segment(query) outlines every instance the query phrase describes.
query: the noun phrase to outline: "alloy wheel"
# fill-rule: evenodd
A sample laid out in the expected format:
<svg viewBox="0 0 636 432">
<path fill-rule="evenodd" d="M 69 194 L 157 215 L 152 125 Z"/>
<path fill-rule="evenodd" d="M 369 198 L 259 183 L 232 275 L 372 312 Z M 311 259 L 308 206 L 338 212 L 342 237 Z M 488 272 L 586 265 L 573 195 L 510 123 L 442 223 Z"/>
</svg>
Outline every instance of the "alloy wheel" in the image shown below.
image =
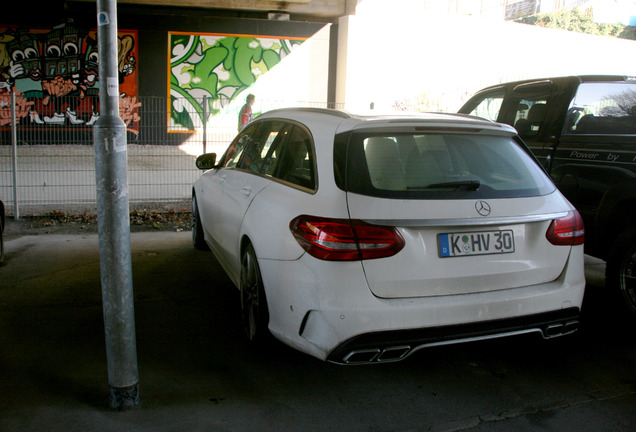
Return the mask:
<svg viewBox="0 0 636 432">
<path fill-rule="evenodd" d="M 242 321 L 245 334 L 248 340 L 252 342 L 259 339 L 261 333 L 265 331 L 266 323 L 266 308 L 260 271 L 253 247 L 249 245 L 242 258 L 240 282 L 241 310 Z"/>
<path fill-rule="evenodd" d="M 634 313 L 636 313 L 636 245 L 635 247 L 630 248 L 624 259 L 620 268 L 619 281 L 619 288 L 629 309 Z"/>
</svg>

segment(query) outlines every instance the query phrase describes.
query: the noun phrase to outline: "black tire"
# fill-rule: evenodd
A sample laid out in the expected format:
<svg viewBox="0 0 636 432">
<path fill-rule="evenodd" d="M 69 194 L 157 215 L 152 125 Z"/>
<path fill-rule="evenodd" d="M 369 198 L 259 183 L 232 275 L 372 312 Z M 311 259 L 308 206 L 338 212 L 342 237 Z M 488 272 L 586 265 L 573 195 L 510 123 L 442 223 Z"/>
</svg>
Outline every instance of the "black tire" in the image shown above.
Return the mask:
<svg viewBox="0 0 636 432">
<path fill-rule="evenodd" d="M 260 271 L 260 270 L 254 249 L 250 243 L 246 248 L 242 256 L 241 262 L 240 281 L 240 296 L 241 318 L 243 330 L 247 341 L 253 344 L 261 344 L 268 338 L 269 334 L 268 328 L 269 318 L 268 308 Z"/>
<path fill-rule="evenodd" d="M 204 239 L 204 235 L 200 217 L 197 203 L 196 196 L 193 195 L 192 202 L 192 240 L 194 248 L 198 250 L 209 251 L 209 247 Z"/>
<path fill-rule="evenodd" d="M 632 317 L 636 317 L 636 228 L 631 228 L 620 233 L 609 252 L 606 264 L 606 282 L 607 288 L 611 290 L 616 298 L 623 304 Z"/>
</svg>

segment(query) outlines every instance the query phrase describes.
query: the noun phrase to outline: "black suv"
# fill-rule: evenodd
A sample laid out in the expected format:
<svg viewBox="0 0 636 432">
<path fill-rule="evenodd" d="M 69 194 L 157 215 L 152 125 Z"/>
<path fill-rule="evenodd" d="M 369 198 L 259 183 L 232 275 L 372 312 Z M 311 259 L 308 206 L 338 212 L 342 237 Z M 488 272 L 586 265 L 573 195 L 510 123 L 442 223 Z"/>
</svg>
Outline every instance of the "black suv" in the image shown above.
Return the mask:
<svg viewBox="0 0 636 432">
<path fill-rule="evenodd" d="M 610 76 L 571 76 L 511 82 L 484 88 L 475 95 L 458 111 L 514 126 L 542 164 L 562 192 L 580 212 L 584 220 L 586 231 L 585 252 L 590 255 L 606 261 L 606 284 L 620 294 L 629 311 L 636 316 L 636 77 Z"/>
</svg>

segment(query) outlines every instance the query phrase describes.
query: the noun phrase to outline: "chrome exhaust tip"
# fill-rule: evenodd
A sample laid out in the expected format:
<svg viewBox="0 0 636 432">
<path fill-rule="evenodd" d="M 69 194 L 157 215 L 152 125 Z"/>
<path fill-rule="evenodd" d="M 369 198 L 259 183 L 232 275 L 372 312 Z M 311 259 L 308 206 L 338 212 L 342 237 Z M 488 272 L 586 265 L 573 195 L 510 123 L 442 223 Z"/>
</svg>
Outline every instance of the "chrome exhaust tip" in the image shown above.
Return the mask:
<svg viewBox="0 0 636 432">
<path fill-rule="evenodd" d="M 562 323 L 558 323 L 552 324 L 544 328 L 542 332 L 545 339 L 549 339 L 565 335 L 570 334 L 578 330 L 579 326 L 579 321 L 573 320 Z"/>
<path fill-rule="evenodd" d="M 362 364 L 386 362 L 400 361 L 407 356 L 411 350 L 411 347 L 407 345 L 400 345 L 402 346 L 397 346 L 382 348 L 376 348 L 353 350 L 343 357 L 342 364 Z"/>
<path fill-rule="evenodd" d="M 383 350 L 380 354 L 375 360 L 379 362 L 383 362 L 398 361 L 404 358 L 410 353 L 411 347 L 407 345 L 399 346 L 389 347 Z"/>
</svg>

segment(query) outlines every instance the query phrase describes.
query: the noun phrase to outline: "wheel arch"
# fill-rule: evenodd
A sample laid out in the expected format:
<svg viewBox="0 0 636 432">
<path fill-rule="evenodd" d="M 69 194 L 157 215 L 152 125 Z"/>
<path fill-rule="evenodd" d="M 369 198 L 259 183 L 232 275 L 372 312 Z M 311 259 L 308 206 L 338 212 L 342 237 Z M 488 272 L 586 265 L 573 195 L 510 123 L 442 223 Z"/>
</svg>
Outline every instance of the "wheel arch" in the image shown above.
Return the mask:
<svg viewBox="0 0 636 432">
<path fill-rule="evenodd" d="M 606 259 L 610 249 L 620 233 L 631 227 L 636 227 L 636 182 L 630 182 L 610 189 L 604 196 L 600 203 L 594 225 L 594 242 L 600 249 L 601 258 Z"/>
<path fill-rule="evenodd" d="M 245 234 L 243 234 L 240 241 L 239 246 L 239 259 L 243 259 L 242 258 L 248 245 L 252 244 L 252 248 L 254 245 L 249 236 Z M 256 253 L 256 248 L 254 248 L 254 249 Z"/>
</svg>

